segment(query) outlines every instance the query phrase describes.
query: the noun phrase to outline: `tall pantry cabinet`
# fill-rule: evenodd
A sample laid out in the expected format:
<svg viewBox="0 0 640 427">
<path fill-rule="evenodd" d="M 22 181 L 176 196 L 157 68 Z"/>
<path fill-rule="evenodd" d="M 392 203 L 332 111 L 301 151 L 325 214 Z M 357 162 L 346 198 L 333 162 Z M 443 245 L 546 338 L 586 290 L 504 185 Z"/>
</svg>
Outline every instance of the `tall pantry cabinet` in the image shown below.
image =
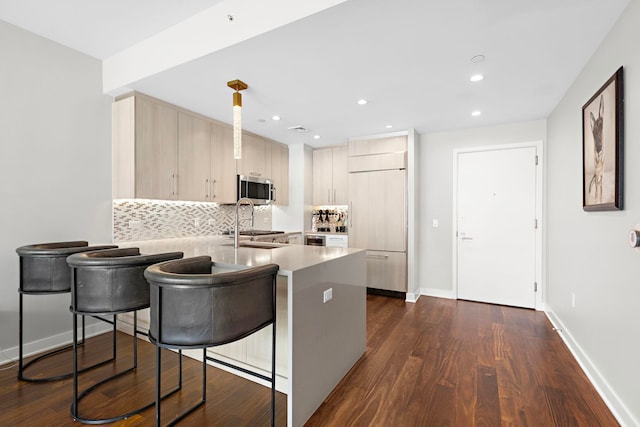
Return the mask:
<svg viewBox="0 0 640 427">
<path fill-rule="evenodd" d="M 407 293 L 407 140 L 406 136 L 367 140 L 350 141 L 348 162 L 349 172 L 349 247 L 366 249 L 367 271 L 367 287 L 403 293 Z"/>
</svg>

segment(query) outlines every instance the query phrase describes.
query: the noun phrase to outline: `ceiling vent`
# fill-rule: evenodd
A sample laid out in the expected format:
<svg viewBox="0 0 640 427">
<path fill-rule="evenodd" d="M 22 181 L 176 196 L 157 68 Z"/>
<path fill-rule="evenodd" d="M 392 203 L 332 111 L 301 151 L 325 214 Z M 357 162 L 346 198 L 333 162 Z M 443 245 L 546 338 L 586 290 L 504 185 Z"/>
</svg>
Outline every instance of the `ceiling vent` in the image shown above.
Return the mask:
<svg viewBox="0 0 640 427">
<path fill-rule="evenodd" d="M 300 133 L 305 132 L 309 131 L 308 130 L 302 126 L 299 125 L 297 126 L 288 127 L 289 130 Z"/>
</svg>

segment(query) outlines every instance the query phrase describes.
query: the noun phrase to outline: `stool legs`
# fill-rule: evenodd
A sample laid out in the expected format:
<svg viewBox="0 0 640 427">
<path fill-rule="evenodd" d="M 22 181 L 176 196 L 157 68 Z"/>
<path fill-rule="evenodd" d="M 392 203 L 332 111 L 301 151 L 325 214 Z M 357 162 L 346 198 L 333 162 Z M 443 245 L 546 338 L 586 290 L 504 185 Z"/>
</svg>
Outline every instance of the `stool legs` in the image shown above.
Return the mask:
<svg viewBox="0 0 640 427">
<path fill-rule="evenodd" d="M 18 377 L 19 380 L 27 382 L 39 383 L 52 382 L 73 377 L 73 371 L 55 376 L 39 378 L 30 377 L 25 374 L 25 370 L 29 367 L 44 359 L 69 350 L 72 350 L 73 344 L 66 345 L 62 347 L 46 352 L 32 359 L 28 362 L 24 364 L 24 311 L 23 307 L 24 301 L 24 294 L 19 291 L 19 338 Z M 84 345 L 85 339 L 85 319 L 83 315 L 82 320 L 82 339 L 78 345 Z M 106 361 L 83 368 L 78 372 L 84 372 L 103 365 Z"/>
</svg>

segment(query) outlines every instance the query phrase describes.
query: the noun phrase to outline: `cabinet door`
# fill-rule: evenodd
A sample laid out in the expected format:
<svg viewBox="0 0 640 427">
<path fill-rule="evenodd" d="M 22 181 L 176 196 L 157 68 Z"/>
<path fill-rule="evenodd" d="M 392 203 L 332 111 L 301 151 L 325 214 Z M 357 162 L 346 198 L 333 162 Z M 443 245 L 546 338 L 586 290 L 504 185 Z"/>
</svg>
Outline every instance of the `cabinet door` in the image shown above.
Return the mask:
<svg viewBox="0 0 640 427">
<path fill-rule="evenodd" d="M 271 142 L 257 136 L 248 134 L 243 134 L 242 151 L 242 157 L 238 162 L 238 174 L 248 176 L 258 177 L 267 179 L 271 179 Z"/>
<path fill-rule="evenodd" d="M 345 234 L 345 236 L 337 235 L 326 235 L 325 238 L 325 246 L 328 247 L 339 247 L 348 248 L 348 238 Z"/>
<path fill-rule="evenodd" d="M 348 145 L 348 155 L 351 156 L 367 155 L 389 153 L 407 151 L 407 135 L 402 135 L 400 136 L 388 137 L 365 140 L 351 141 Z"/>
<path fill-rule="evenodd" d="M 330 205 L 333 194 L 332 182 L 333 178 L 332 166 L 333 160 L 333 149 L 319 149 L 313 151 L 313 167 L 312 171 L 313 175 L 313 205 Z"/>
<path fill-rule="evenodd" d="M 279 205 L 288 205 L 289 201 L 288 193 L 289 181 L 289 163 L 288 146 L 284 145 L 285 144 L 272 143 L 271 164 L 272 174 L 272 178 L 275 189 L 276 199 L 274 204 Z"/>
<path fill-rule="evenodd" d="M 377 251 L 366 251 L 367 273 L 367 287 L 381 289 L 405 292 L 407 291 L 407 278 L 406 253 Z"/>
<path fill-rule="evenodd" d="M 349 192 L 351 201 L 349 208 L 349 247 L 373 250 L 381 250 L 402 252 L 406 250 L 406 175 L 404 170 L 389 170 L 385 171 L 374 171 L 349 174 Z"/>
<path fill-rule="evenodd" d="M 232 127 L 216 123 L 212 123 L 211 142 L 211 193 L 211 201 L 219 203 L 235 203 L 237 200 L 236 161 L 233 157 L 233 132 Z"/>
<path fill-rule="evenodd" d="M 332 149 L 333 153 L 332 158 L 332 204 L 337 205 L 348 205 L 348 147 L 344 146 L 345 147 L 337 147 Z"/>
<path fill-rule="evenodd" d="M 181 112 L 178 112 L 178 199 L 189 201 L 211 201 L 210 169 L 211 149 L 211 127 L 208 121 L 198 117 Z"/>
<path fill-rule="evenodd" d="M 177 111 L 164 105 L 156 103 L 141 97 L 136 97 L 135 117 L 136 121 L 136 145 L 135 150 L 136 160 L 135 185 L 137 198 L 172 200 L 177 198 L 178 187 L 177 166 L 178 161 L 177 134 Z"/>
</svg>

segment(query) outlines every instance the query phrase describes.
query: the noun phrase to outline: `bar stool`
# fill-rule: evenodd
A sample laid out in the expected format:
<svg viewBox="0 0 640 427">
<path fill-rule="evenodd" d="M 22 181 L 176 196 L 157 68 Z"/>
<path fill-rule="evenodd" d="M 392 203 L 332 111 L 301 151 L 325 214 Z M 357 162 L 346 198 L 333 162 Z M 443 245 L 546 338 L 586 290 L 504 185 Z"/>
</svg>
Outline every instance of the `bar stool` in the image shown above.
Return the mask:
<svg viewBox="0 0 640 427">
<path fill-rule="evenodd" d="M 143 275 L 145 268 L 156 263 L 182 258 L 183 252 L 176 252 L 148 255 L 141 255 L 138 248 L 126 248 L 74 254 L 68 257 L 67 262 L 71 269 L 71 291 L 72 295 L 70 311 L 73 313 L 74 335 L 73 341 L 74 345 L 73 401 L 71 407 L 71 414 L 75 421 L 93 424 L 108 423 L 127 418 L 153 406 L 154 402 L 125 414 L 103 419 L 93 419 L 80 416 L 78 407 L 80 400 L 105 383 L 133 371 L 137 368 L 137 310 L 149 307 L 149 287 Z M 113 315 L 114 328 L 117 322 L 117 314 L 134 311 L 133 341 L 134 355 L 133 366 L 98 382 L 78 394 L 77 315 Z M 114 336 L 114 358 L 115 356 L 115 334 Z"/>
<path fill-rule="evenodd" d="M 199 402 L 175 418 L 169 425 L 174 425 L 197 409 L 206 402 L 206 360 L 212 360 L 255 376 L 271 383 L 271 426 L 275 425 L 275 398 L 276 278 L 279 266 L 272 264 L 212 275 L 212 262 L 208 255 L 151 265 L 145 272 L 145 276 L 150 285 L 151 295 L 149 340 L 156 345 L 156 426 L 161 426 L 161 348 L 180 349 L 203 349 L 203 373 L 202 396 Z M 272 324 L 272 355 L 271 378 L 206 356 L 206 348 L 229 343 L 252 334 Z"/>
<path fill-rule="evenodd" d="M 49 295 L 70 292 L 70 270 L 66 262 L 68 256 L 75 253 L 105 249 L 118 248 L 114 245 L 88 246 L 88 241 L 70 241 L 66 242 L 43 243 L 23 246 L 16 249 L 20 261 L 19 274 L 19 341 L 18 380 L 30 382 L 49 382 L 73 377 L 73 372 L 49 377 L 36 378 L 26 376 L 24 371 L 29 367 L 44 359 L 71 349 L 73 344 L 68 345 L 46 352 L 24 364 L 23 359 L 23 340 L 24 324 L 23 295 Z M 84 342 L 85 332 L 84 316 L 82 322 L 82 343 Z M 80 370 L 82 372 L 101 365 L 96 364 Z"/>
</svg>

